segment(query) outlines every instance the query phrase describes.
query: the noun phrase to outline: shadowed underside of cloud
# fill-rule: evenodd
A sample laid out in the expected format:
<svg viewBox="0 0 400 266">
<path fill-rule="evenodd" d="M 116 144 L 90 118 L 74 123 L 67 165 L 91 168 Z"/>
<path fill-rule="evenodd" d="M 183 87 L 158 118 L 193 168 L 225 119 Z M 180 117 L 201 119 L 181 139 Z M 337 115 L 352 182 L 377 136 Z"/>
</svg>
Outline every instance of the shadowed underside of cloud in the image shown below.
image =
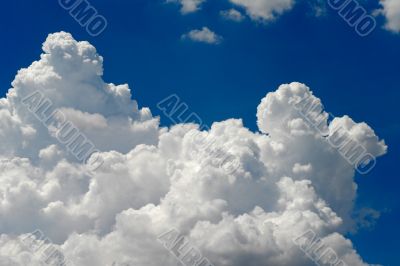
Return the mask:
<svg viewBox="0 0 400 266">
<path fill-rule="evenodd" d="M 180 124 L 167 128 L 160 127 L 158 118 L 153 117 L 148 107 L 140 109 L 132 98 L 128 85 L 106 84 L 102 79 L 103 59 L 88 42 L 76 42 L 68 32 L 50 34 L 43 46 L 43 53 L 38 61 L 19 71 L 6 98 L 0 99 L 0 170 L 0 265 L 44 265 L 38 256 L 27 251 L 19 239 L 25 234 L 39 229 L 57 245 L 72 266 L 111 265 L 115 262 L 138 266 L 176 266 L 177 260 L 157 240 L 158 235 L 175 227 L 215 265 L 249 266 L 276 265 L 315 265 L 291 240 L 311 229 L 332 248 L 347 265 L 366 265 L 343 234 L 354 228 L 352 217 L 357 186 L 354 180 L 354 168 L 314 129 L 308 126 L 304 118 L 292 107 L 292 102 L 307 98 L 320 102 L 304 84 L 296 83 L 282 85 L 274 92 L 268 93 L 258 107 L 257 115 L 260 132 L 253 132 L 244 127 L 241 120 L 233 119 L 214 123 L 210 130 L 200 131 L 197 124 Z M 68 117 L 101 151 L 103 165 L 92 173 L 67 152 L 48 129 L 27 109 L 21 100 L 38 90 Z M 327 129 L 340 124 L 375 157 L 386 153 L 386 146 L 365 123 L 356 123 L 347 116 L 329 123 L 327 119 L 321 122 Z M 217 155 L 199 144 L 213 139 L 213 147 L 222 147 L 239 160 L 238 170 L 228 172 L 212 163 Z"/>
</svg>

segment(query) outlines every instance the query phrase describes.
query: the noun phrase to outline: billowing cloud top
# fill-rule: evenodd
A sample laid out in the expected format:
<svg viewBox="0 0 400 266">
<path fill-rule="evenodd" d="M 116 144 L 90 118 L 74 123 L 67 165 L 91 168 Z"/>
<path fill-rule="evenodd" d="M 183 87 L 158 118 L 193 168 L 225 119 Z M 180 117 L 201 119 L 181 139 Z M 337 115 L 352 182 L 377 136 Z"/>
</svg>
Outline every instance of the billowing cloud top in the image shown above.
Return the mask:
<svg viewBox="0 0 400 266">
<path fill-rule="evenodd" d="M 157 240 L 157 236 L 174 228 L 189 239 L 213 265 L 251 266 L 274 265 L 310 265 L 314 264 L 292 240 L 310 229 L 337 253 L 346 265 L 367 265 L 343 235 L 355 226 L 352 217 L 357 188 L 354 179 L 355 169 L 317 128 L 312 127 L 292 104 L 311 98 L 317 107 L 313 111 L 323 117 L 318 126 L 330 135 L 334 134 L 334 128 L 341 127 L 374 157 L 386 153 L 386 146 L 366 123 L 356 123 L 349 117 L 336 118 L 331 123 L 323 111 L 321 103 L 304 84 L 296 83 L 282 85 L 263 99 L 257 109 L 258 125 L 261 133 L 253 132 L 243 126 L 242 121 L 233 119 L 214 123 L 209 130 L 200 131 L 197 124 L 180 124 L 163 129 L 147 108 L 139 109 L 127 85 L 106 84 L 102 79 L 102 58 L 88 42 L 76 42 L 68 32 L 50 34 L 43 46 L 43 53 L 40 59 L 27 68 L 19 71 L 6 98 L 0 99 L 0 233 L 0 265 L 46 265 L 38 253 L 30 252 L 21 240 L 27 233 L 40 229 L 64 255 L 69 265 L 124 265 L 147 266 L 176 265 L 177 259 Z M 29 109 L 35 102 L 30 98 L 36 91 L 51 102 L 54 110 L 59 110 L 99 149 L 103 164 L 94 171 L 88 171 L 87 165 L 81 163 L 55 138 L 54 128 L 45 126 Z M 237 170 L 229 171 L 215 163 L 222 151 L 237 159 Z"/>
</svg>

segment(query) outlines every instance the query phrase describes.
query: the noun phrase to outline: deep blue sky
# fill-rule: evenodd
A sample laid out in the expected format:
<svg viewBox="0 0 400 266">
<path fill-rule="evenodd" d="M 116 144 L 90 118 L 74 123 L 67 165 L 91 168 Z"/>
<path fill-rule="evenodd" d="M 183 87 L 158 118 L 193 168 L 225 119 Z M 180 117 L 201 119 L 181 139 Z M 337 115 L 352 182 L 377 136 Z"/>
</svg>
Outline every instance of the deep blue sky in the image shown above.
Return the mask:
<svg viewBox="0 0 400 266">
<path fill-rule="evenodd" d="M 129 83 L 140 106 L 149 106 L 155 115 L 160 115 L 156 107 L 157 102 L 173 93 L 177 94 L 207 123 L 232 118 L 243 118 L 245 125 L 256 131 L 256 108 L 261 98 L 281 84 L 293 81 L 305 82 L 323 102 L 327 110 L 338 116 L 348 114 L 357 122 L 366 121 L 389 146 L 389 154 L 378 159 L 377 167 L 367 176 L 356 176 L 359 187 L 358 205 L 382 210 L 382 215 L 374 228 L 359 231 L 357 235 L 350 236 L 357 250 L 367 262 L 388 265 L 399 265 L 398 248 L 400 212 L 399 193 L 400 182 L 396 166 L 400 157 L 399 146 L 400 123 L 399 118 L 399 88 L 400 36 L 382 29 L 383 21 L 378 19 L 378 27 L 369 37 L 361 38 L 333 11 L 328 9 L 327 15 L 319 18 L 312 15 L 307 4 L 299 3 L 294 9 L 268 25 L 260 25 L 248 19 L 241 23 L 228 22 L 219 16 L 219 10 L 231 7 L 227 0 L 209 1 L 200 12 L 182 16 L 177 5 L 163 3 L 164 0 L 94 0 L 90 1 L 109 22 L 106 31 L 97 37 L 92 37 L 54 0 L 14 0 L 1 2 L 0 15 L 1 56 L 0 65 L 0 95 L 4 96 L 18 69 L 28 66 L 31 62 L 39 58 L 42 44 L 48 33 L 64 30 L 72 33 L 77 40 L 89 40 L 105 58 L 105 82 Z M 181 41 L 180 37 L 184 32 L 206 26 L 224 37 L 223 43 L 218 46 Z M 372 9 L 377 7 L 377 0 L 366 6 Z M 162 116 L 163 125 L 168 124 L 168 120 Z"/>
</svg>

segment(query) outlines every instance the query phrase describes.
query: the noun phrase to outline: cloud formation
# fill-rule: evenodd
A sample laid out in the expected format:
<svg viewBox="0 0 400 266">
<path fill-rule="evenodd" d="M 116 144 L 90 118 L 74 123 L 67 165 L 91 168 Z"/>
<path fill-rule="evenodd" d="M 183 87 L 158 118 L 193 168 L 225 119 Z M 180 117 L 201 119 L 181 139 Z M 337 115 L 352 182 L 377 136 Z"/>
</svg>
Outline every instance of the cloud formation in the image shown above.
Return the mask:
<svg viewBox="0 0 400 266">
<path fill-rule="evenodd" d="M 400 32 L 400 2 L 396 0 L 380 0 L 380 4 L 382 8 L 377 12 L 385 16 L 386 20 L 385 28 L 393 32 L 398 33 Z"/>
<path fill-rule="evenodd" d="M 292 8 L 295 2 L 294 0 L 256 0 L 258 1 L 250 0 L 230 0 L 230 2 L 241 7 L 245 8 L 247 14 L 254 20 L 263 22 L 267 22 L 273 20 L 280 15 Z"/>
<path fill-rule="evenodd" d="M 307 125 L 303 117 L 293 107 L 293 102 L 312 97 L 322 106 L 321 102 L 306 85 L 299 83 L 284 84 L 275 91 L 268 93 L 257 108 L 257 121 L 260 132 L 252 132 L 238 119 L 215 122 L 209 130 L 200 130 L 197 124 L 180 124 L 167 128 L 160 127 L 158 118 L 153 117 L 148 108 L 142 108 L 132 99 L 128 85 L 107 84 L 102 79 L 103 59 L 88 42 L 77 42 L 69 33 L 62 32 L 49 35 L 43 46 L 43 53 L 38 61 L 19 71 L 6 98 L 0 99 L 0 170 L 0 265 L 44 265 L 37 254 L 28 251 L 20 239 L 38 228 L 51 239 L 70 264 L 78 266 L 97 265 L 176 266 L 176 258 L 157 241 L 157 236 L 175 227 L 215 265 L 249 266 L 276 265 L 315 265 L 294 243 L 293 239 L 311 229 L 333 249 L 347 265 L 369 265 L 357 254 L 351 242 L 343 235 L 355 226 L 352 217 L 357 190 L 354 179 L 355 169 L 324 138 L 318 131 Z M 40 91 L 67 114 L 69 119 L 94 142 L 100 151 L 104 164 L 94 172 L 87 171 L 87 166 L 78 162 L 26 108 L 20 100 L 36 90 Z M 321 122 L 328 129 L 340 124 L 374 156 L 384 155 L 387 147 L 367 124 L 355 122 L 346 116 L 329 123 L 328 119 Z M 210 139 L 216 147 L 223 147 L 240 161 L 239 169 L 229 174 L 212 162 L 218 157 L 200 145 Z"/>
<path fill-rule="evenodd" d="M 280 15 L 289 10 L 294 6 L 295 0 L 228 0 L 233 4 L 240 7 L 245 9 L 246 13 L 255 21 L 266 22 L 273 20 Z M 207 0 L 167 0 L 167 2 L 178 3 L 181 5 L 181 13 L 186 14 L 198 11 L 203 3 Z M 229 9 L 231 10 L 222 11 L 223 16 L 234 21 L 239 21 L 243 20 L 242 14 L 238 11 L 234 9 Z"/>
<path fill-rule="evenodd" d="M 232 5 L 241 9 L 254 21 L 263 23 L 267 23 L 276 19 L 283 14 L 293 9 L 293 8 L 297 2 L 296 0 L 228 0 Z M 385 17 L 386 21 L 384 28 L 395 33 L 400 33 L 400 2 L 396 0 L 379 0 L 380 9 L 375 10 L 374 15 L 381 15 Z M 208 0 L 167 0 L 167 2 L 181 3 L 181 13 L 185 14 L 195 12 L 199 10 L 202 4 Z M 326 15 L 327 9 L 326 1 L 318 0 L 307 0 L 311 12 L 316 17 L 321 17 Z M 244 20 L 245 16 L 238 10 L 234 8 L 220 11 L 220 15 L 226 19 L 237 22 Z"/>
<path fill-rule="evenodd" d="M 167 2 L 178 3 L 181 5 L 181 12 L 182 14 L 186 14 L 194 12 L 200 9 L 201 4 L 207 0 L 167 0 Z"/>
<path fill-rule="evenodd" d="M 186 34 L 182 35 L 182 39 L 187 39 L 191 40 L 195 42 L 200 42 L 210 44 L 218 44 L 222 42 L 223 38 L 214 32 L 212 31 L 207 27 L 203 27 L 202 29 L 198 29 L 192 30 Z"/>
<path fill-rule="evenodd" d="M 228 20 L 231 20 L 236 22 L 240 22 L 244 20 L 245 18 L 246 17 L 242 15 L 242 13 L 237 10 L 232 8 L 232 9 L 221 11 L 220 13 L 222 17 Z"/>
</svg>

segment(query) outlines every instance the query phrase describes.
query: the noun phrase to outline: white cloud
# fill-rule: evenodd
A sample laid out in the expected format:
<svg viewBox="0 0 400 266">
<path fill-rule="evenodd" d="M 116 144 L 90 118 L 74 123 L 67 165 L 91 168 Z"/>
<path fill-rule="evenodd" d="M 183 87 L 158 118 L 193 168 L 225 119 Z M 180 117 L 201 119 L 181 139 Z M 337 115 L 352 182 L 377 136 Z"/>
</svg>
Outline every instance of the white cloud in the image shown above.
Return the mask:
<svg viewBox="0 0 400 266">
<path fill-rule="evenodd" d="M 186 14 L 194 12 L 200 9 L 201 4 L 207 0 L 167 0 L 167 2 L 179 3 L 181 6 L 181 13 Z"/>
<path fill-rule="evenodd" d="M 293 7 L 295 0 L 230 0 L 230 2 L 245 9 L 247 14 L 254 20 L 259 21 L 265 22 L 270 21 L 274 19 L 285 12 L 289 10 Z M 167 0 L 167 2 L 179 3 L 181 6 L 181 13 L 185 14 L 194 12 L 198 11 L 203 3 L 208 0 Z M 240 21 L 244 18 L 240 12 L 234 9 L 229 9 L 231 10 L 222 11 L 223 16 L 232 20 L 236 21 Z"/>
<path fill-rule="evenodd" d="M 280 15 L 292 8 L 295 2 L 294 0 L 230 0 L 232 3 L 245 8 L 247 14 L 254 20 L 263 22 L 267 22 L 273 20 Z"/>
<path fill-rule="evenodd" d="M 208 28 L 204 27 L 200 30 L 192 30 L 188 33 L 183 35 L 181 39 L 189 39 L 196 42 L 201 42 L 211 44 L 220 44 L 223 38 L 212 31 Z"/>
<path fill-rule="evenodd" d="M 310 97 L 321 103 L 304 84 L 296 83 L 282 85 L 274 92 L 268 93 L 257 108 L 258 127 L 262 133 L 249 131 L 239 119 L 233 119 L 214 123 L 209 130 L 199 131 L 197 124 L 179 124 L 167 129 L 159 127 L 158 122 L 147 108 L 139 109 L 127 85 L 106 84 L 102 79 L 102 59 L 88 42 L 76 42 L 68 33 L 57 33 L 49 36 L 43 46 L 44 51 L 40 59 L 18 73 L 6 98 L 0 100 L 0 135 L 3 141 L 0 150 L 0 265 L 42 265 L 39 254 L 32 255 L 17 238 L 38 228 L 43 231 L 75 266 L 124 264 L 143 266 L 174 266 L 178 261 L 157 240 L 157 235 L 174 228 L 186 235 L 194 246 L 215 265 L 250 266 L 315 265 L 291 240 L 308 230 L 313 230 L 349 265 L 367 265 L 357 253 L 349 240 L 342 235 L 355 227 L 352 217 L 357 190 L 354 178 L 355 169 L 314 129 L 306 127 L 304 119 L 292 105 L 293 101 Z M 77 162 L 37 119 L 21 104 L 21 99 L 38 89 L 55 103 L 100 149 L 104 164 L 91 174 L 86 166 Z M 386 153 L 386 147 L 366 123 L 356 123 L 346 116 L 328 124 L 328 120 L 321 121 L 328 130 L 340 125 L 372 154 L 378 156 Z M 213 162 L 218 159 L 218 155 L 200 145 L 212 138 L 214 147 L 222 147 L 240 161 L 239 168 L 235 173 L 228 173 Z"/>
<path fill-rule="evenodd" d="M 229 0 L 231 3 L 244 9 L 246 13 L 252 20 L 265 23 L 274 20 L 287 11 L 291 10 L 295 4 L 295 0 Z M 194 40 L 210 43 L 216 43 L 220 41 L 220 37 L 205 27 L 201 30 L 194 30 L 183 37 L 189 37 Z M 167 0 L 167 2 L 178 3 L 181 5 L 181 13 L 186 14 L 198 11 L 203 3 L 208 0 Z M 239 10 L 232 8 L 230 9 L 220 11 L 220 15 L 226 19 L 237 22 L 244 21 L 245 17 Z M 321 16 L 323 12 L 322 4 L 318 2 L 318 4 L 312 1 L 311 6 L 316 16 Z M 189 36 L 191 33 L 193 37 Z"/>
<path fill-rule="evenodd" d="M 326 0 L 310 0 L 308 5 L 311 10 L 310 14 L 316 17 L 321 17 L 326 16 L 327 12 L 327 8 L 328 8 Z"/>
<path fill-rule="evenodd" d="M 393 32 L 399 33 L 400 31 L 400 2 L 397 0 L 380 0 L 380 4 L 382 7 L 378 12 L 386 17 L 386 23 L 385 28 Z"/>
<path fill-rule="evenodd" d="M 225 18 L 226 19 L 234 21 L 239 22 L 243 21 L 245 18 L 238 10 L 234 9 L 228 9 L 230 10 L 225 10 L 220 12 L 221 16 Z"/>
</svg>

